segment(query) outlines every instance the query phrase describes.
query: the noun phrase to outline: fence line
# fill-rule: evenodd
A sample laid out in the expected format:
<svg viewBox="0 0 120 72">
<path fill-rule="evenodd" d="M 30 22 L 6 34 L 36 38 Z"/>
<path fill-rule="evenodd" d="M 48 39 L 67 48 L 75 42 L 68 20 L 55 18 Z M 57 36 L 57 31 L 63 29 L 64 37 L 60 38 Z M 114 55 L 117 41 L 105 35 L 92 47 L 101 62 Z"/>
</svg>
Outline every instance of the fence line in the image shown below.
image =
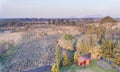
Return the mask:
<svg viewBox="0 0 120 72">
<path fill-rule="evenodd" d="M 101 60 L 109 64 L 114 68 L 115 68 L 117 72 L 120 72 L 120 66 L 115 65 L 112 61 L 105 58 L 101 56 L 100 59 Z M 113 66 L 114 65 L 116 66 Z"/>
</svg>

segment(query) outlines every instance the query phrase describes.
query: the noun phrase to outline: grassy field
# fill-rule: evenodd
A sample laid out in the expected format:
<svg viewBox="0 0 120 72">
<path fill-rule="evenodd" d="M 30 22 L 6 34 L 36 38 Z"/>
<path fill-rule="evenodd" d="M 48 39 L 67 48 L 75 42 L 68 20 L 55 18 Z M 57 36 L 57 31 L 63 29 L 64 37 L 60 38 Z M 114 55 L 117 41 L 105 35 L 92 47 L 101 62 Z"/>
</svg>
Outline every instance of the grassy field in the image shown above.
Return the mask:
<svg viewBox="0 0 120 72">
<path fill-rule="evenodd" d="M 60 72 L 117 72 L 113 69 L 105 70 L 105 69 L 101 67 L 96 63 L 97 61 L 96 60 L 92 60 L 90 64 L 91 65 L 89 65 L 85 67 L 80 67 L 76 64 L 71 65 L 63 67 L 60 69 Z"/>
</svg>

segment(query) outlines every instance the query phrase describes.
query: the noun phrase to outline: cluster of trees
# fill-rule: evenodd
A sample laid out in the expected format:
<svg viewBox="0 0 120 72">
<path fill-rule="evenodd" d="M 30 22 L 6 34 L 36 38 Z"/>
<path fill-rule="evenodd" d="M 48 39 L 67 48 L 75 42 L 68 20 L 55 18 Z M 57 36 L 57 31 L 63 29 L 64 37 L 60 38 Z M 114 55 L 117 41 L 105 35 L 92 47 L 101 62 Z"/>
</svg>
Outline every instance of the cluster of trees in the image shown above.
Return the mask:
<svg viewBox="0 0 120 72">
<path fill-rule="evenodd" d="M 0 27 L 16 27 L 25 26 L 22 24 L 22 20 L 20 19 L 1 19 L 0 22 Z"/>
<path fill-rule="evenodd" d="M 101 55 L 109 60 L 110 60 L 116 64 L 120 66 L 120 57 L 119 59 L 120 55 L 120 46 L 118 45 L 120 45 L 119 41 L 113 41 L 113 40 L 108 38 L 104 36 L 103 35 L 102 43 L 100 49 L 100 53 Z"/>
<path fill-rule="evenodd" d="M 104 17 L 101 21 L 101 24 L 106 23 L 116 23 L 118 21 L 116 20 L 115 20 L 111 17 L 109 16 Z"/>
<path fill-rule="evenodd" d="M 78 39 L 76 47 L 77 56 L 84 55 L 89 52 L 90 48 L 90 47 L 86 41 L 84 40 L 85 38 L 81 39 Z"/>
<path fill-rule="evenodd" d="M 70 40 L 71 42 L 74 38 L 75 41 L 74 41 L 73 45 L 74 43 L 73 48 L 75 50 L 65 50 L 65 49 L 63 50 L 67 52 L 62 56 L 61 56 L 61 51 L 58 52 L 60 53 L 56 54 L 58 53 L 55 54 L 60 58 L 56 58 L 57 61 L 56 68 L 57 72 L 59 72 L 59 69 L 63 66 L 69 65 L 70 64 L 75 63 L 77 62 L 77 58 L 81 55 L 85 55 L 85 54 L 90 52 L 92 53 L 96 51 L 94 49 L 97 44 L 100 44 L 97 46 L 100 46 L 100 49 L 97 50 L 100 50 L 99 53 L 106 58 L 110 60 L 116 64 L 120 66 L 120 57 L 119 59 L 120 53 L 120 45 L 119 41 L 112 40 L 110 37 L 112 32 L 111 31 L 106 29 L 106 27 L 100 24 L 101 25 L 97 26 L 93 24 L 91 25 L 82 25 L 83 30 L 81 31 L 85 32 L 83 34 L 83 38 L 75 40 L 74 37 L 72 35 L 68 34 L 67 33 L 64 37 L 65 40 Z M 110 17 L 106 17 L 102 19 L 101 22 L 102 23 L 113 23 L 117 21 Z M 95 39 L 95 35 L 97 39 L 96 41 Z M 52 71 L 55 72 L 56 72 L 56 71 Z M 59 55 L 57 54 L 60 54 L 60 55 Z M 53 66 L 54 68 L 54 65 Z"/>
<path fill-rule="evenodd" d="M 74 59 L 75 61 L 74 56 L 74 50 L 71 50 L 59 47 L 59 45 L 57 45 L 56 48 L 56 58 L 55 62 L 52 67 L 51 71 L 54 72 L 60 72 L 59 68 L 60 69 L 63 65 L 64 66 L 74 63 Z M 70 41 L 68 40 L 72 41 L 73 40 L 73 36 L 70 34 L 66 34 L 64 37 L 65 40 Z"/>
<path fill-rule="evenodd" d="M 85 39 L 84 41 L 85 38 L 82 39 L 84 40 L 77 40 L 73 42 L 77 42 L 72 44 L 75 44 L 75 46 L 73 46 L 73 49 L 69 49 L 65 48 L 67 49 L 59 47 L 59 45 L 57 45 L 56 50 L 56 60 L 52 67 L 52 72 L 59 72 L 59 69 L 64 66 L 72 64 L 77 62 L 77 60 L 80 55 L 84 55 L 88 53 L 89 53 L 90 48 L 88 44 L 89 43 L 86 43 Z M 73 36 L 70 34 L 66 34 L 64 37 L 65 40 L 69 41 L 70 39 L 70 41 L 75 40 Z"/>
</svg>

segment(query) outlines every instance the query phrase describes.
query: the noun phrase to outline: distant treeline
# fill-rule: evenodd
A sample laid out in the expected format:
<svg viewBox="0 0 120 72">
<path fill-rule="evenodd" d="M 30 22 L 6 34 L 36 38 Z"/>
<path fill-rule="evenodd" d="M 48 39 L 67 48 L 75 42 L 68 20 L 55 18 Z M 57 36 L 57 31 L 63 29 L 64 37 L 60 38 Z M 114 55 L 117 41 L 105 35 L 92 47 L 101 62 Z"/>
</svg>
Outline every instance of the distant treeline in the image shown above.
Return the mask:
<svg viewBox="0 0 120 72">
<path fill-rule="evenodd" d="M 100 22 L 101 18 L 8 18 L 6 19 L 0 19 L 0 27 L 19 27 L 24 26 L 30 24 L 28 25 L 39 24 L 48 24 L 63 25 L 76 25 L 88 23 L 95 23 L 93 22 L 97 23 Z"/>
<path fill-rule="evenodd" d="M 100 22 L 104 23 L 106 20 L 107 18 L 107 21 L 111 21 L 112 19 L 112 18 L 108 16 L 106 17 L 104 18 L 106 19 L 102 18 L 6 18 L 0 19 L 0 27 L 20 27 L 28 25 L 44 24 L 48 24 L 61 25 L 78 25 L 92 23 L 102 23 Z M 120 21 L 120 18 L 115 18 L 116 21 Z"/>
</svg>

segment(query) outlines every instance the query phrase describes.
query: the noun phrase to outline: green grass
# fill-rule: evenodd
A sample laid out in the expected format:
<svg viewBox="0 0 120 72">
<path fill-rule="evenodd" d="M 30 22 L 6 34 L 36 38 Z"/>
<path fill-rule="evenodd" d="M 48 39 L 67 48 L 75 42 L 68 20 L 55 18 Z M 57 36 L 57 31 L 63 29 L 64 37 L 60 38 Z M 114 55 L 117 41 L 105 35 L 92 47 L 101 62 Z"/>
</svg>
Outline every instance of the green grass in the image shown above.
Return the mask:
<svg viewBox="0 0 120 72">
<path fill-rule="evenodd" d="M 16 49 L 18 49 L 17 46 L 18 45 L 15 46 L 10 48 L 4 53 L 0 59 L 0 61 L 3 65 L 9 57 L 11 55 L 14 53 L 15 53 Z"/>
<path fill-rule="evenodd" d="M 4 67 L 4 63 L 8 60 L 11 55 L 15 53 L 18 48 L 19 47 L 16 46 L 9 48 L 2 56 L 0 59 L 0 72 L 2 72 L 2 70 Z"/>
<path fill-rule="evenodd" d="M 106 70 L 98 65 L 96 62 L 98 62 L 96 60 L 92 60 L 89 65 L 85 67 L 81 67 L 76 64 L 71 65 L 63 67 L 60 69 L 60 72 L 116 72 L 114 69 Z"/>
</svg>

